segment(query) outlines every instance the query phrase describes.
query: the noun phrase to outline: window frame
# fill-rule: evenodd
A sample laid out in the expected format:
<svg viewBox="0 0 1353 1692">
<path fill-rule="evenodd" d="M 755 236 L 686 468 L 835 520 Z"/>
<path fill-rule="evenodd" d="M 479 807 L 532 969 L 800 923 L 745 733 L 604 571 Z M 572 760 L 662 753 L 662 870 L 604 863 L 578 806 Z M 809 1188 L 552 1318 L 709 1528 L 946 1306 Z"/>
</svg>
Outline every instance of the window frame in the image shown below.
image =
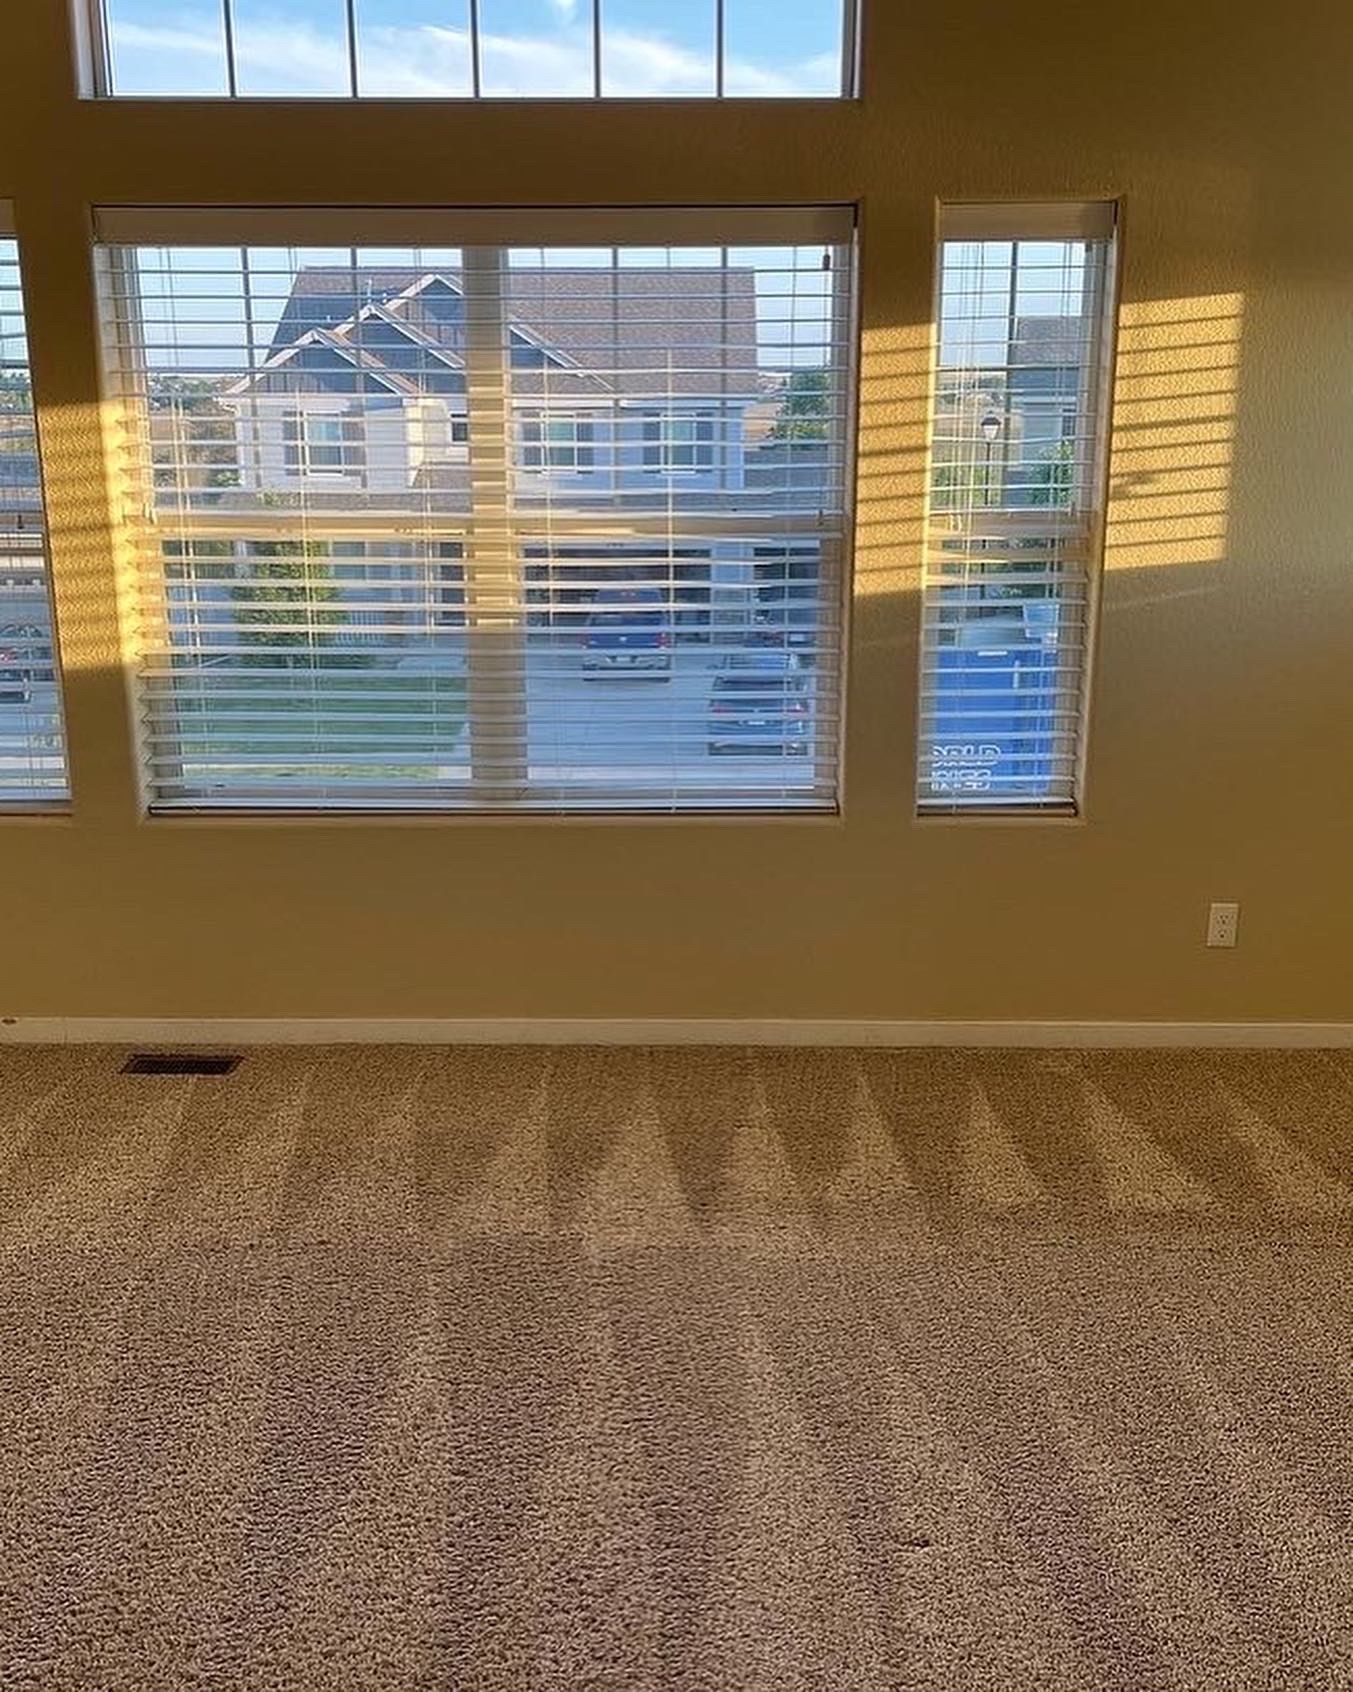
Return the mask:
<svg viewBox="0 0 1353 1692">
<path fill-rule="evenodd" d="M 1014 202 L 937 204 L 935 235 L 935 343 L 932 363 L 926 477 L 925 555 L 921 595 L 914 816 L 921 823 L 1075 821 L 1084 816 L 1106 528 L 1121 277 L 1121 209 L 1118 201 Z M 945 525 L 957 535 L 961 506 L 940 506 L 935 499 L 940 389 L 944 246 L 948 243 L 1099 242 L 1103 249 L 1091 272 L 1093 302 L 1081 313 L 1088 331 L 1088 353 L 1074 402 L 1077 418 L 1090 420 L 1092 453 L 1077 463 L 1073 497 L 1065 507 L 981 501 L 982 545 L 996 552 L 1051 542 L 1079 572 L 1084 594 L 1083 633 L 1074 658 L 1074 709 L 1073 745 L 1068 793 L 1045 798 L 941 799 L 924 794 L 926 764 L 928 663 L 936 650 L 926 632 L 944 543 L 936 539 Z M 1002 492 L 1009 470 L 1003 466 Z"/>
<path fill-rule="evenodd" d="M 516 419 L 518 462 L 522 470 L 531 475 L 591 475 L 597 470 L 596 419 L 586 413 L 571 409 L 566 411 L 541 410 L 534 413 L 520 412 Z M 550 431 L 563 428 L 569 430 L 565 439 L 552 439 Z"/>
<path fill-rule="evenodd" d="M 468 297 L 488 316 L 467 321 L 471 509 L 439 515 L 424 540 L 457 547 L 452 595 L 438 588 L 438 623 L 498 618 L 502 609 L 529 606 L 532 551 L 548 530 L 562 545 L 670 544 L 671 513 L 622 510 L 548 519 L 515 507 L 510 496 L 515 443 L 510 342 L 501 303 L 502 269 L 512 248 L 645 247 L 830 247 L 843 256 L 831 269 L 829 338 L 839 456 L 832 474 L 833 499 L 812 509 L 734 514 L 718 507 L 692 515 L 682 531 L 712 538 L 818 546 L 822 582 L 818 674 L 830 683 L 829 707 L 815 713 L 812 791 L 763 799 L 710 782 L 696 799 L 676 792 L 664 803 L 628 799 L 622 777 L 588 788 L 572 782 L 561 797 L 528 804 L 525 768 L 506 779 L 481 777 L 477 765 L 465 794 L 445 787 L 417 806 L 338 798 L 279 803 L 264 790 L 233 789 L 228 799 L 158 795 L 153 770 L 143 768 L 143 791 L 150 816 L 328 817 L 414 815 L 476 819 L 500 817 L 818 817 L 840 815 L 844 785 L 844 724 L 850 567 L 853 547 L 859 344 L 857 207 L 851 203 L 798 206 L 586 208 L 95 207 L 95 266 L 105 303 L 106 396 L 121 402 L 121 428 L 132 438 L 138 428 L 134 390 L 144 358 L 138 345 L 112 345 L 110 323 L 136 320 L 138 285 L 123 269 L 122 248 L 347 246 L 357 234 L 359 250 L 397 246 L 460 247 Z M 295 531 L 295 537 L 322 544 L 328 535 L 382 534 L 390 519 L 270 511 L 266 525 L 207 509 L 173 512 L 180 540 L 248 540 Z M 129 523 L 145 548 L 158 515 L 143 491 L 123 485 Z M 476 478 L 489 481 L 490 520 L 475 516 Z M 508 442 L 507 454 L 492 447 L 476 466 L 475 438 Z M 505 673 L 495 658 L 487 688 L 501 700 Z M 162 566 L 143 550 L 142 579 L 152 584 Z M 476 704 L 472 662 L 467 720 L 488 720 Z M 134 682 L 138 712 L 147 710 L 144 685 Z"/>
<path fill-rule="evenodd" d="M 709 475 L 717 471 L 719 459 L 719 431 L 717 414 L 704 408 L 645 412 L 642 421 L 642 451 L 644 472 L 662 476 Z M 671 424 L 689 422 L 692 432 L 689 442 L 674 442 L 671 432 Z M 688 465 L 675 462 L 676 451 L 689 449 L 693 459 Z"/>
<path fill-rule="evenodd" d="M 73 801 L 66 713 L 65 682 L 51 562 L 50 533 L 38 417 L 39 409 L 32 377 L 31 354 L 24 367 L 28 372 L 28 416 L 36 478 L 36 545 L 33 568 L 14 572 L 32 578 L 30 585 L 41 600 L 45 613 L 45 629 L 38 623 L 8 623 L 0 600 L 0 625 L 20 629 L 30 637 L 29 669 L 51 667 L 53 698 L 50 719 L 54 725 L 59 780 L 49 791 L 27 796 L 0 797 L 0 816 L 10 819 L 70 815 Z M 0 242 L 12 243 L 15 250 L 15 272 L 26 348 L 29 335 L 23 252 L 15 221 L 12 201 L 0 198 Z M 16 536 L 26 534 L 22 509 L 13 531 Z M 5 508 L 0 501 L 0 545 L 5 541 L 4 524 Z M 32 644 L 45 645 L 51 656 L 32 653 Z M 36 632 L 38 643 L 30 641 Z"/>
<path fill-rule="evenodd" d="M 296 478 L 358 479 L 365 469 L 366 437 L 364 417 L 349 410 L 320 412 L 298 407 L 286 410 L 282 416 L 284 474 Z M 316 439 L 316 430 L 336 426 L 338 439 Z"/>
<path fill-rule="evenodd" d="M 567 95 L 501 95 L 484 92 L 482 0 L 466 0 L 469 23 L 469 87 L 461 93 L 391 95 L 361 91 L 361 60 L 355 6 L 348 0 L 342 12 L 347 89 L 323 97 L 343 100 L 392 99 L 408 105 L 473 102 L 540 104 L 612 101 L 655 104 L 672 97 L 685 103 L 693 99 L 744 100 L 761 105 L 767 97 L 727 93 L 728 41 L 725 0 L 715 0 L 713 19 L 715 34 L 713 61 L 714 86 L 708 94 L 673 96 L 607 94 L 604 88 L 604 35 L 600 28 L 603 0 L 585 0 L 592 14 L 592 87 L 590 92 Z M 235 50 L 232 0 L 221 0 L 224 90 L 207 94 L 120 92 L 113 86 L 111 0 L 69 0 L 76 59 L 76 91 L 81 98 L 103 100 L 277 100 L 309 103 L 313 94 L 253 95 L 241 92 Z M 773 98 L 810 103 L 854 102 L 862 97 L 861 43 L 865 0 L 840 0 L 840 80 L 835 92 L 777 95 Z"/>
</svg>

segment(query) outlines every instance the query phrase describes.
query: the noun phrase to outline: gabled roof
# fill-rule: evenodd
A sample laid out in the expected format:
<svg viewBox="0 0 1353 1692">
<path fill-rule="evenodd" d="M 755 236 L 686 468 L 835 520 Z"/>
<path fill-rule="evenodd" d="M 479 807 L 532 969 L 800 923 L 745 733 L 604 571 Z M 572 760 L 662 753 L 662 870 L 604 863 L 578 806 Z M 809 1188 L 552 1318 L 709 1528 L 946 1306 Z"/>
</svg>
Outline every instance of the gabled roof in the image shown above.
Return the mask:
<svg viewBox="0 0 1353 1692">
<path fill-rule="evenodd" d="M 967 380 L 977 377 L 1004 378 L 1007 373 L 1019 373 L 1023 378 L 1040 371 L 1062 374 L 1082 367 L 1087 354 L 1086 327 L 1083 317 L 1060 315 L 1019 315 L 1009 329 L 1008 363 L 1001 362 L 999 354 L 1007 349 L 1004 319 L 995 318 L 974 337 L 993 360 L 989 365 L 973 367 L 962 355 L 970 350 L 962 345 L 941 367 L 941 378 L 959 376 Z"/>
<path fill-rule="evenodd" d="M 506 273 L 513 395 L 557 398 L 687 396 L 753 398 L 759 393 L 755 274 L 749 267 L 509 267 Z M 466 326 L 461 274 L 451 270 L 405 267 L 308 267 L 299 272 L 277 326 L 265 365 L 231 391 L 241 393 L 263 382 L 276 392 L 300 347 L 322 345 L 353 350 L 361 368 L 412 384 L 415 392 L 447 391 L 433 373 L 463 367 Z M 385 358 L 370 325 L 404 333 L 416 357 Z"/>
<path fill-rule="evenodd" d="M 328 329 L 314 329 L 303 335 L 297 343 L 268 358 L 260 369 L 231 385 L 226 391 L 227 397 L 245 394 L 252 388 L 262 386 L 271 391 L 306 391 L 306 384 L 287 380 L 304 372 L 311 377 L 338 372 L 341 382 L 328 382 L 329 389 L 359 392 L 371 388 L 382 388 L 405 397 L 417 397 L 422 390 L 418 384 L 392 369 L 382 360 L 372 359 L 360 349 Z"/>
<path fill-rule="evenodd" d="M 1086 352 L 1086 324 L 1080 316 L 1056 315 L 1022 315 L 1016 319 L 1014 339 L 1011 351 L 1011 366 L 1047 366 L 1062 367 L 1082 363 Z"/>
</svg>

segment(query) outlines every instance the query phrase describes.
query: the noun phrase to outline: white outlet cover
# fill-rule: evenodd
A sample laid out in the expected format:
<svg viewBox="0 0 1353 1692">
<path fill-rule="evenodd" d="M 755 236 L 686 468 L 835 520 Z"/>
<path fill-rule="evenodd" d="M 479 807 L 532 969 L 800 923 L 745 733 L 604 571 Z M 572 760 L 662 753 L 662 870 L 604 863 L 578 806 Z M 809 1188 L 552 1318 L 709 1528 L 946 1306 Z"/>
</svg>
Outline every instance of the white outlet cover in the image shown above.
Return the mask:
<svg viewBox="0 0 1353 1692">
<path fill-rule="evenodd" d="M 1239 904 L 1235 902 L 1213 902 L 1209 908 L 1206 943 L 1209 948 L 1234 948 L 1238 941 Z"/>
</svg>

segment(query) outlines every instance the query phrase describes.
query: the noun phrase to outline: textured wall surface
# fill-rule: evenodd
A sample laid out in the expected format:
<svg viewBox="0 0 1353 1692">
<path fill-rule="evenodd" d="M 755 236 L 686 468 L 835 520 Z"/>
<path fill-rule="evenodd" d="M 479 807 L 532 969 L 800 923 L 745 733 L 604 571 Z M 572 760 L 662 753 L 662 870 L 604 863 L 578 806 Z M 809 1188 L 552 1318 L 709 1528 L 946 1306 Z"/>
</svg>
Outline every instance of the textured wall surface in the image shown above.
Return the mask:
<svg viewBox="0 0 1353 1692">
<path fill-rule="evenodd" d="M 0 1014 L 1348 1019 L 1353 1016 L 1353 903 L 1344 895 L 1353 837 L 1353 387 L 1353 105 L 1353 11 L 1308 0 L 1265 10 L 1140 0 L 1130 6 L 868 6 L 865 97 L 860 103 L 456 106 L 77 101 L 64 5 L 48 0 L 7 21 L 7 97 L 0 107 L 0 194 L 14 198 L 26 274 L 77 800 L 70 819 L 0 820 L 0 921 L 9 955 Z M 119 557 L 108 517 L 89 239 L 92 204 L 189 202 L 504 203 L 767 201 L 859 201 L 863 228 L 862 418 L 844 818 L 830 822 L 151 821 L 140 818 L 123 665 L 132 630 L 118 615 Z M 1078 823 L 913 820 L 914 673 L 936 199 L 1122 196 L 1122 316 L 1102 623 L 1096 661 L 1087 814 Z M 1204 905 L 1212 897 L 1243 901 L 1242 946 L 1232 954 L 1203 951 Z"/>
</svg>

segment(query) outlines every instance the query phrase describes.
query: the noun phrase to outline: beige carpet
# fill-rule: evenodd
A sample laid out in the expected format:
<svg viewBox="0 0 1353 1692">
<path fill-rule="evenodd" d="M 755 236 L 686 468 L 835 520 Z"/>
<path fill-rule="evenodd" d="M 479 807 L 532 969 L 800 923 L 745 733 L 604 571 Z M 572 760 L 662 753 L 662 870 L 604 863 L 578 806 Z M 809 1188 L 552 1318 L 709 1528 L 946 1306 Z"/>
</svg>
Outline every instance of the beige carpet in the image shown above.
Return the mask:
<svg viewBox="0 0 1353 1692">
<path fill-rule="evenodd" d="M 62 1689 L 718 1689 L 1347 1688 L 1353 1685 L 1353 1055 L 972 1054 L 355 1050 L 257 1052 L 221 1081 L 123 1077 L 111 1050 L 0 1051 L 0 1689 Z"/>
</svg>

